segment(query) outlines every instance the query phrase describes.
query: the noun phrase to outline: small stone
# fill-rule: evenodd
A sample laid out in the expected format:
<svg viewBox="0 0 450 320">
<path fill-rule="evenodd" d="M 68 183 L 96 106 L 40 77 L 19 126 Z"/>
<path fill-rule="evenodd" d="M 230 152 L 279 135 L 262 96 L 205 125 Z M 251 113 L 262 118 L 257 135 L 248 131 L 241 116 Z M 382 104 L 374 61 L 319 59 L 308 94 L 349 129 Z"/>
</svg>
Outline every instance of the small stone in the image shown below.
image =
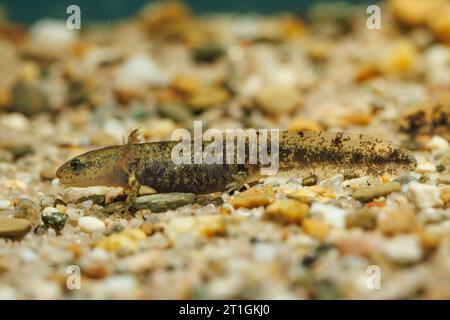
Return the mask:
<svg viewBox="0 0 450 320">
<path fill-rule="evenodd" d="M 367 126 L 371 122 L 373 118 L 374 117 L 369 114 L 361 113 L 353 113 L 355 114 L 350 114 L 342 117 L 340 121 L 344 126 L 351 125 L 363 126 Z"/>
<path fill-rule="evenodd" d="M 28 219 L 31 223 L 35 223 L 39 218 L 40 214 L 40 208 L 36 203 L 31 200 L 27 199 L 18 199 L 14 201 L 15 207 L 15 217 L 17 218 L 21 218 Z"/>
<path fill-rule="evenodd" d="M 295 223 L 299 224 L 304 217 L 308 214 L 309 207 L 305 203 L 292 199 L 280 199 L 275 201 L 267 207 L 266 212 L 268 217 L 277 221 L 284 223 Z"/>
<path fill-rule="evenodd" d="M 147 222 L 144 222 L 140 227 L 147 235 L 151 235 L 159 231 L 163 231 L 163 229 L 161 225 L 159 224 Z"/>
<path fill-rule="evenodd" d="M 318 131 L 322 130 L 322 128 L 320 124 L 315 121 L 307 119 L 301 118 L 295 118 L 288 126 L 288 130 L 291 131 L 297 131 L 295 132 L 304 131 Z"/>
<path fill-rule="evenodd" d="M 312 218 L 305 218 L 302 222 L 302 227 L 306 234 L 307 234 L 318 239 L 323 240 L 326 238 L 330 231 L 330 226 L 322 221 L 318 219 Z"/>
<path fill-rule="evenodd" d="M 222 105 L 229 100 L 230 94 L 224 89 L 220 87 L 214 86 L 209 87 L 203 87 L 196 91 L 191 94 L 188 98 L 187 103 L 193 108 L 197 110 L 204 110 L 213 107 Z"/>
<path fill-rule="evenodd" d="M 361 228 L 365 230 L 371 230 L 375 229 L 377 225 L 377 221 L 375 213 L 371 210 L 363 209 L 361 209 L 347 215 L 346 218 L 346 227 L 349 228 Z"/>
<path fill-rule="evenodd" d="M 335 194 L 327 188 L 319 186 L 313 185 L 315 186 L 308 186 L 293 192 L 288 195 L 289 197 L 305 203 L 320 202 L 324 203 L 336 198 Z"/>
<path fill-rule="evenodd" d="M 449 151 L 450 149 L 449 143 L 447 140 L 440 136 L 433 136 L 425 145 L 425 147 L 431 151 L 433 155 L 439 157 L 443 155 Z"/>
<path fill-rule="evenodd" d="M 50 181 L 54 179 L 55 177 L 56 168 L 53 166 L 47 165 L 42 170 L 41 169 L 40 176 L 42 180 L 46 180 Z"/>
<path fill-rule="evenodd" d="M 343 210 L 335 206 L 314 202 L 310 208 L 310 212 L 311 216 L 318 215 L 323 217 L 326 223 L 336 228 L 342 229 L 345 228 L 346 220 L 345 222 L 346 216 L 346 212 Z"/>
<path fill-rule="evenodd" d="M 52 195 L 46 195 L 41 199 L 40 204 L 41 208 L 52 207 L 54 207 L 56 202 L 56 197 Z"/>
<path fill-rule="evenodd" d="M 158 108 L 160 114 L 164 117 L 169 118 L 178 123 L 180 123 L 184 121 L 189 120 L 193 115 L 190 109 L 187 107 L 181 104 L 172 103 L 170 104 L 166 104 Z"/>
<path fill-rule="evenodd" d="M 192 93 L 200 89 L 202 85 L 202 83 L 195 77 L 190 75 L 184 74 L 180 74 L 176 75 L 172 82 L 172 87 L 184 93 Z"/>
<path fill-rule="evenodd" d="M 32 42 L 40 46 L 42 51 L 49 50 L 58 50 L 67 48 L 73 44 L 77 39 L 78 34 L 75 30 L 71 30 L 67 28 L 66 24 L 63 20 L 49 19 L 42 19 L 33 24 L 30 31 L 31 37 Z"/>
<path fill-rule="evenodd" d="M 115 253 L 119 255 L 125 255 L 137 252 L 139 243 L 142 240 L 146 239 L 146 235 L 145 232 L 139 229 L 130 229 L 117 233 L 111 234 L 100 241 L 96 246 L 110 252 Z"/>
<path fill-rule="evenodd" d="M 238 194 L 238 195 L 231 197 L 229 201 L 231 205 L 235 208 L 245 207 L 246 208 L 255 208 L 261 206 L 267 206 L 275 200 L 275 194 L 271 187 L 264 187 L 262 188 L 252 188 Z"/>
<path fill-rule="evenodd" d="M 156 190 L 150 187 L 143 185 L 141 185 L 139 189 L 138 195 L 141 196 L 143 196 L 155 194 L 158 192 Z"/>
<path fill-rule="evenodd" d="M 440 192 L 439 188 L 435 186 L 418 183 L 410 183 L 408 186 L 408 192 L 407 194 L 409 199 L 418 207 L 422 209 L 439 206 L 443 204 L 442 200 L 440 197 Z"/>
<path fill-rule="evenodd" d="M 14 158 L 14 160 L 16 160 L 30 154 L 34 152 L 32 147 L 28 144 L 24 144 L 20 143 L 18 144 L 14 144 L 8 147 L 9 150 L 12 154 Z"/>
<path fill-rule="evenodd" d="M 447 2 L 447 5 L 437 10 L 431 12 L 428 18 L 428 25 L 438 39 L 445 42 L 450 43 L 450 6 Z"/>
<path fill-rule="evenodd" d="M 380 231 L 387 235 L 394 235 L 404 233 L 409 233 L 415 230 L 417 226 L 417 222 L 415 214 L 413 208 L 405 205 L 405 206 L 398 208 L 387 213 L 379 219 L 379 227 Z"/>
<path fill-rule="evenodd" d="M 167 227 L 167 233 L 170 239 L 175 240 L 180 234 L 184 233 L 188 233 L 206 237 L 210 237 L 224 235 L 226 232 L 226 227 L 225 220 L 224 216 L 220 215 L 212 215 L 208 216 L 203 216 L 181 217 L 175 218 L 170 221 Z"/>
<path fill-rule="evenodd" d="M 423 255 L 423 251 L 421 245 L 420 240 L 417 236 L 413 235 L 399 235 L 389 240 L 386 244 L 386 253 L 389 258 L 393 261 L 400 264 L 408 264 L 417 262 L 421 260 Z"/>
<path fill-rule="evenodd" d="M 293 87 L 277 85 L 270 86 L 265 86 L 260 88 L 256 94 L 255 99 L 258 106 L 264 111 L 270 114 L 278 115 L 292 112 L 299 107 L 302 101 L 301 96 L 297 89 Z"/>
<path fill-rule="evenodd" d="M 46 208 L 42 214 L 41 216 L 42 220 L 43 221 L 45 226 L 53 228 L 57 232 L 61 231 L 64 227 L 68 217 L 66 214 L 57 211 L 57 209 L 53 208 Z M 53 209 L 54 210 L 49 210 L 49 209 Z"/>
<path fill-rule="evenodd" d="M 160 194 L 155 194 L 139 197 L 135 201 L 132 207 L 136 210 L 143 209 L 149 209 L 153 212 L 164 212 L 168 210 L 173 210 L 180 207 L 186 205 L 195 203 L 195 194 L 191 193 L 158 193 Z"/>
<path fill-rule="evenodd" d="M 305 186 L 312 186 L 317 184 L 317 176 L 313 175 L 314 176 L 307 177 L 302 180 L 302 185 Z"/>
<path fill-rule="evenodd" d="M 421 0 L 390 0 L 390 4 L 393 15 L 401 21 L 401 22 L 411 26 L 416 26 L 425 24 L 431 13 L 436 10 L 441 11 L 446 4 L 446 0 L 429 0 L 425 1 Z"/>
<path fill-rule="evenodd" d="M 36 84 L 33 83 L 17 82 L 12 89 L 13 103 L 13 110 L 24 114 L 25 115 L 30 116 L 44 111 L 48 109 L 48 101 L 46 96 L 40 87 Z"/>
<path fill-rule="evenodd" d="M 417 182 L 418 180 L 415 176 L 409 175 L 405 175 L 400 177 L 399 177 L 394 180 L 394 181 L 398 182 L 403 185 L 413 182 Z"/>
<path fill-rule="evenodd" d="M 78 225 L 81 229 L 82 230 L 88 233 L 101 232 L 103 232 L 106 228 L 105 223 L 97 218 L 88 216 L 84 217 L 81 217 L 78 221 Z"/>
<path fill-rule="evenodd" d="M 393 192 L 400 192 L 402 189 L 401 184 L 397 182 L 389 182 L 387 183 L 379 184 L 374 186 L 366 187 L 357 190 L 353 193 L 352 197 L 357 200 L 365 202 L 373 201 L 371 200 L 384 196 L 386 196 Z"/>
<path fill-rule="evenodd" d="M 419 172 L 420 173 L 428 173 L 435 172 L 436 170 L 436 166 L 433 164 L 429 162 L 423 162 L 425 163 L 421 163 L 417 164 L 415 171 Z"/>
<path fill-rule="evenodd" d="M 12 204 L 13 203 L 9 200 L 0 200 L 0 210 L 5 210 L 9 208 Z"/>
<path fill-rule="evenodd" d="M 116 224 L 114 225 L 104 233 L 107 237 L 108 236 L 114 233 L 118 233 L 123 231 L 124 229 L 124 227 L 120 224 Z"/>
<path fill-rule="evenodd" d="M 407 73 L 412 71 L 418 56 L 417 49 L 412 41 L 406 40 L 400 40 L 394 43 L 390 51 L 383 61 L 380 62 L 380 67 L 384 74 L 398 74 Z"/>
<path fill-rule="evenodd" d="M 223 56 L 225 52 L 222 46 L 218 45 L 220 44 L 209 43 L 195 49 L 193 53 L 193 58 L 195 62 L 200 63 L 211 63 L 216 62 L 219 58 Z"/>
<path fill-rule="evenodd" d="M 31 229 L 31 224 L 29 220 L 20 218 L 6 218 L 0 217 L 0 237 L 9 238 L 20 238 L 27 234 Z"/>
<path fill-rule="evenodd" d="M 141 53 L 136 53 L 124 61 L 124 62 L 118 71 L 116 78 L 116 87 L 122 89 L 130 89 L 139 90 L 148 85 L 161 86 L 167 85 L 169 81 L 167 74 L 162 70 L 151 56 Z"/>
</svg>

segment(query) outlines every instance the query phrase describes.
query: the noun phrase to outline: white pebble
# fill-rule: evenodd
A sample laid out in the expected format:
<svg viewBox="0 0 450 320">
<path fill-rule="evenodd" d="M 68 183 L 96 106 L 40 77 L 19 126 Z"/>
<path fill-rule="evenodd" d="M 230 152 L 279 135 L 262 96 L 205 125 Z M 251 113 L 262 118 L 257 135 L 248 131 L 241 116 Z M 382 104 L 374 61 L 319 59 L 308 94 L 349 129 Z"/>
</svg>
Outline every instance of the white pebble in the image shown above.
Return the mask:
<svg viewBox="0 0 450 320">
<path fill-rule="evenodd" d="M 71 207 L 68 207 L 66 211 L 66 213 L 68 216 L 70 220 L 76 220 L 80 219 L 83 215 L 83 210 Z"/>
<path fill-rule="evenodd" d="M 344 188 L 349 187 L 355 188 L 353 187 L 360 187 L 364 185 L 368 185 L 369 177 L 370 176 L 365 176 L 357 178 L 356 178 L 343 181 L 342 183 L 342 187 Z"/>
<path fill-rule="evenodd" d="M 433 155 L 438 157 L 443 155 L 449 151 L 449 144 L 447 140 L 441 137 L 436 135 L 431 138 L 426 144 L 425 147 L 431 150 Z"/>
<path fill-rule="evenodd" d="M 436 170 L 436 166 L 433 164 L 429 162 L 425 162 L 417 164 L 416 171 L 422 173 L 428 173 L 435 172 Z"/>
<path fill-rule="evenodd" d="M 440 205 L 442 205 L 442 200 L 440 197 L 440 191 L 438 187 L 430 185 L 423 184 L 415 182 L 413 182 L 408 185 L 408 192 L 407 194 L 409 199 L 418 207 L 422 209 L 433 207 Z"/>
<path fill-rule="evenodd" d="M 87 200 L 81 203 L 81 204 L 85 209 L 89 210 L 93 205 L 93 201 L 91 200 Z"/>
<path fill-rule="evenodd" d="M 344 228 L 346 221 L 345 222 L 346 213 L 345 211 L 337 207 L 316 202 L 311 205 L 310 213 L 313 215 L 317 214 L 323 216 L 326 222 L 336 228 Z"/>
<path fill-rule="evenodd" d="M 43 211 L 42 213 L 44 214 L 48 214 L 56 212 L 60 212 L 55 208 L 53 207 L 46 207 Z"/>
<path fill-rule="evenodd" d="M 395 262 L 400 263 L 412 263 L 417 262 L 421 259 L 423 254 L 419 239 L 413 235 L 402 235 L 394 237 L 393 239 L 387 241 L 386 248 L 386 253 L 389 258 Z"/>
<path fill-rule="evenodd" d="M 139 53 L 130 57 L 124 62 L 119 71 L 116 78 L 116 83 L 119 88 L 125 88 L 138 89 L 146 85 L 167 85 L 170 79 L 149 55 Z"/>
<path fill-rule="evenodd" d="M 67 28 L 66 24 L 63 20 L 49 19 L 44 19 L 38 21 L 32 26 L 30 31 L 32 38 L 34 42 L 42 44 L 42 48 L 46 46 L 52 48 L 65 48 L 71 45 L 77 40 L 78 36 L 77 30 L 72 30 Z"/>
<path fill-rule="evenodd" d="M 11 201 L 9 200 L 0 200 L 0 210 L 4 210 L 9 208 L 11 205 Z"/>
<path fill-rule="evenodd" d="M 84 231 L 90 233 L 105 231 L 106 227 L 104 223 L 104 222 L 94 217 L 86 216 L 87 217 L 83 217 L 78 220 L 78 226 Z"/>
</svg>

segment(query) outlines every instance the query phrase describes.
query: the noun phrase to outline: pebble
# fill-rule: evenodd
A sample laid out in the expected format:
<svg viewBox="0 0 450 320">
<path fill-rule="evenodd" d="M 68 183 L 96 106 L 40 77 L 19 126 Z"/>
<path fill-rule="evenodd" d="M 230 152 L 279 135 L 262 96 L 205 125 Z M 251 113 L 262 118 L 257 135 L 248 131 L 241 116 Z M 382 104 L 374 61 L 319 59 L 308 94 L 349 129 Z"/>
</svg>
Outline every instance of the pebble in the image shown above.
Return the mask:
<svg viewBox="0 0 450 320">
<path fill-rule="evenodd" d="M 415 171 L 419 172 L 420 173 L 428 173 L 435 172 L 436 170 L 436 166 L 433 164 L 429 162 L 425 162 L 417 164 Z"/>
<path fill-rule="evenodd" d="M 204 110 L 213 107 L 217 106 L 222 105 L 230 99 L 230 95 L 224 88 L 216 86 L 209 87 L 202 87 L 198 90 L 194 91 L 189 97 L 187 101 L 188 105 L 190 105 L 193 109 L 200 110 Z"/>
<path fill-rule="evenodd" d="M 322 130 L 322 128 L 320 124 L 315 121 L 307 119 L 301 118 L 295 118 L 288 126 L 288 130 L 291 131 L 318 131 Z"/>
<path fill-rule="evenodd" d="M 401 176 L 395 179 L 394 181 L 398 182 L 403 185 L 413 182 L 418 182 L 418 178 L 412 175 L 403 175 L 405 176 Z"/>
<path fill-rule="evenodd" d="M 209 43 L 197 48 L 196 47 L 193 53 L 193 58 L 195 62 L 200 63 L 211 63 L 216 62 L 219 58 L 223 56 L 225 52 L 224 48 L 218 44 L 213 43 Z"/>
<path fill-rule="evenodd" d="M 8 209 L 11 205 L 11 201 L 9 200 L 0 200 L 0 210 L 4 210 Z"/>
<path fill-rule="evenodd" d="M 153 59 L 148 55 L 140 53 L 136 53 L 128 58 L 122 65 L 116 76 L 116 86 L 122 89 L 141 89 L 147 85 L 164 86 L 168 84 L 170 80 L 164 71 L 163 72 Z"/>
<path fill-rule="evenodd" d="M 199 79 L 192 75 L 186 74 L 179 74 L 174 77 L 174 78 L 171 84 L 173 88 L 180 91 L 184 93 L 192 93 L 200 89 L 202 85 L 201 81 Z"/>
<path fill-rule="evenodd" d="M 345 180 L 342 183 L 342 187 L 344 188 L 349 187 L 353 189 L 355 189 L 359 188 L 363 186 L 367 186 L 369 179 L 369 177 L 367 176 L 363 176 L 363 177 Z"/>
<path fill-rule="evenodd" d="M 302 185 L 305 186 L 312 186 L 317 184 L 317 176 L 314 175 L 314 176 L 307 177 L 302 180 Z"/>
<path fill-rule="evenodd" d="M 330 231 L 330 226 L 322 221 L 318 219 L 312 218 L 305 218 L 302 222 L 302 227 L 305 233 L 313 237 L 323 240 L 326 238 Z"/>
<path fill-rule="evenodd" d="M 380 62 L 380 67 L 383 72 L 388 75 L 391 74 L 401 74 L 410 72 L 413 68 L 418 57 L 417 49 L 413 42 L 409 40 L 399 40 L 393 44 L 389 53 L 384 60 Z"/>
<path fill-rule="evenodd" d="M 270 114 L 283 114 L 292 112 L 297 109 L 300 105 L 302 101 L 300 94 L 296 88 L 294 87 L 275 85 L 269 86 L 264 86 L 260 88 L 256 94 L 255 99 L 257 104 L 261 109 Z"/>
<path fill-rule="evenodd" d="M 174 241 L 178 238 L 180 234 L 188 233 L 200 236 L 211 237 L 219 235 L 224 235 L 226 232 L 226 225 L 224 217 L 220 215 L 211 215 L 207 216 L 203 216 L 181 217 L 175 218 L 170 221 L 167 227 L 167 234 L 172 241 Z"/>
<path fill-rule="evenodd" d="M 433 31 L 436 37 L 442 41 L 450 43 L 450 4 L 447 3 L 447 5 L 440 9 L 432 12 L 431 13 L 428 19 L 428 24 L 429 28 Z"/>
<path fill-rule="evenodd" d="M 192 118 L 193 113 L 192 115 L 191 109 L 190 109 L 186 106 L 179 104 L 172 103 L 170 104 L 166 104 L 160 107 L 159 108 L 159 113 L 164 117 L 169 118 L 176 122 L 180 123 L 189 119 Z"/>
<path fill-rule="evenodd" d="M 48 207 L 43 212 L 41 216 L 42 221 L 44 222 L 45 226 L 53 228 L 57 232 L 61 231 L 64 227 L 68 217 L 66 214 L 60 212 L 59 213 L 57 209 Z"/>
<path fill-rule="evenodd" d="M 46 50 L 64 49 L 69 47 L 77 40 L 78 34 L 76 30 L 72 30 L 67 27 L 65 21 L 61 20 L 51 19 L 43 19 L 38 21 L 32 25 L 30 31 L 31 35 L 31 39 L 34 43 L 39 44 L 39 46 L 43 51 Z"/>
<path fill-rule="evenodd" d="M 52 195 L 46 195 L 41 199 L 40 204 L 41 208 L 52 207 L 54 207 L 56 202 L 56 197 Z"/>
<path fill-rule="evenodd" d="M 135 200 L 133 207 L 135 210 L 144 209 L 149 209 L 153 212 L 164 212 L 168 210 L 172 210 L 195 202 L 195 194 L 191 193 L 162 193 L 158 194 L 153 194 L 145 196 L 139 197 Z"/>
<path fill-rule="evenodd" d="M 361 209 L 347 215 L 346 218 L 346 227 L 349 228 L 361 228 L 365 230 L 371 230 L 375 229 L 377 225 L 377 221 L 376 216 L 374 211 L 367 209 Z"/>
<path fill-rule="evenodd" d="M 429 0 L 425 1 L 421 0 L 390 0 L 391 9 L 394 15 L 402 22 L 408 25 L 413 26 L 421 25 L 426 23 L 430 13 L 437 9 L 440 10 L 445 6 L 447 0 Z"/>
<path fill-rule="evenodd" d="M 107 251 L 115 253 L 119 255 L 124 255 L 133 253 L 137 252 L 139 243 L 142 240 L 146 239 L 147 236 L 143 230 L 137 229 L 128 229 L 123 231 L 116 233 L 111 234 L 103 239 L 97 243 L 97 247 L 98 247 Z"/>
<path fill-rule="evenodd" d="M 82 230 L 88 233 L 101 232 L 103 232 L 106 228 L 105 223 L 97 218 L 88 216 L 86 216 L 78 219 L 78 225 L 81 229 Z"/>
<path fill-rule="evenodd" d="M 261 206 L 267 206 L 275 200 L 275 194 L 271 187 L 264 187 L 262 188 L 252 188 L 238 194 L 238 195 L 234 196 L 229 199 L 230 204 L 235 208 L 245 207 L 246 208 L 255 208 Z"/>
<path fill-rule="evenodd" d="M 434 156 L 439 157 L 443 155 L 449 151 L 450 150 L 449 143 L 447 140 L 440 136 L 435 135 L 430 140 L 429 139 L 425 145 L 426 148 L 430 150 Z"/>
<path fill-rule="evenodd" d="M 333 192 L 326 188 L 318 186 L 310 186 L 298 190 L 293 192 L 289 194 L 289 197 L 300 201 L 305 203 L 320 202 L 324 203 L 336 198 L 336 196 Z"/>
<path fill-rule="evenodd" d="M 417 221 L 416 216 L 412 207 L 406 205 L 401 207 L 393 209 L 381 217 L 380 217 L 378 225 L 380 231 L 387 235 L 394 235 L 404 233 L 409 233 L 415 230 L 417 226 Z"/>
<path fill-rule="evenodd" d="M 302 202 L 292 199 L 280 199 L 275 201 L 267 207 L 266 212 L 267 216 L 270 218 L 283 223 L 295 223 L 299 224 L 304 217 L 308 214 L 308 205 Z"/>
<path fill-rule="evenodd" d="M 28 219 L 29 221 L 33 223 L 35 222 L 39 219 L 40 215 L 40 208 L 34 201 L 27 199 L 18 199 L 14 201 L 15 207 L 15 217 L 17 218 L 21 218 Z"/>
<path fill-rule="evenodd" d="M 395 182 L 390 182 L 362 188 L 355 191 L 352 195 L 353 198 L 360 201 L 367 202 L 371 201 L 374 199 L 384 196 L 386 196 L 393 192 L 398 192 L 402 190 L 401 183 Z"/>
<path fill-rule="evenodd" d="M 318 215 L 324 218 L 325 222 L 334 227 L 341 229 L 345 228 L 346 222 L 346 212 L 340 208 L 330 205 L 329 205 L 316 202 L 311 205 L 310 212 L 311 216 Z"/>
<path fill-rule="evenodd" d="M 31 229 L 31 224 L 29 220 L 20 218 L 6 218 L 0 217 L 0 237 L 11 238 L 20 238 L 27 234 Z"/>
<path fill-rule="evenodd" d="M 386 255 L 393 261 L 400 264 L 408 264 L 417 262 L 421 260 L 423 255 L 423 251 L 421 247 L 420 240 L 416 235 L 399 235 L 387 241 L 386 246 Z"/>
<path fill-rule="evenodd" d="M 443 204 L 442 200 L 440 197 L 440 191 L 438 187 L 414 182 L 409 184 L 408 185 L 408 190 L 407 194 L 409 199 L 418 207 L 422 209 L 439 206 Z"/>
</svg>

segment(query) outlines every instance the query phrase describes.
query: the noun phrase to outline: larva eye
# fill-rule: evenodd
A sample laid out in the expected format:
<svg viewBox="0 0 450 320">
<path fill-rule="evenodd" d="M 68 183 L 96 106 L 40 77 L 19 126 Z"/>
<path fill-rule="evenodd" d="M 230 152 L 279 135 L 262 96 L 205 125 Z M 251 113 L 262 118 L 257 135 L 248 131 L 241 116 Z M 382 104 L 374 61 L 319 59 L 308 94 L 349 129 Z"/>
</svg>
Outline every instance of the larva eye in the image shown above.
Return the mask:
<svg viewBox="0 0 450 320">
<path fill-rule="evenodd" d="M 79 171 L 83 166 L 82 161 L 78 159 L 75 159 L 71 161 L 70 164 L 71 169 L 75 171 Z"/>
</svg>

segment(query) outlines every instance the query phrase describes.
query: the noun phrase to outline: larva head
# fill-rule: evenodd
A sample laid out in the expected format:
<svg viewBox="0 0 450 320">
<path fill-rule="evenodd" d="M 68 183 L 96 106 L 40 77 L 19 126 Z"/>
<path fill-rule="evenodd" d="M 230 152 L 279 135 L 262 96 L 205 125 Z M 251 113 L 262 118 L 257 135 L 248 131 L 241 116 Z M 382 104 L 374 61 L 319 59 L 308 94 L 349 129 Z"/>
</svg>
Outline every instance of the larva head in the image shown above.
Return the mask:
<svg viewBox="0 0 450 320">
<path fill-rule="evenodd" d="M 57 170 L 56 175 L 61 184 L 74 187 L 103 186 L 119 186 L 126 185 L 127 179 L 125 175 L 118 165 L 121 155 L 121 146 L 115 147 L 107 147 L 102 149 L 94 150 L 78 156 L 65 163 Z"/>
</svg>

